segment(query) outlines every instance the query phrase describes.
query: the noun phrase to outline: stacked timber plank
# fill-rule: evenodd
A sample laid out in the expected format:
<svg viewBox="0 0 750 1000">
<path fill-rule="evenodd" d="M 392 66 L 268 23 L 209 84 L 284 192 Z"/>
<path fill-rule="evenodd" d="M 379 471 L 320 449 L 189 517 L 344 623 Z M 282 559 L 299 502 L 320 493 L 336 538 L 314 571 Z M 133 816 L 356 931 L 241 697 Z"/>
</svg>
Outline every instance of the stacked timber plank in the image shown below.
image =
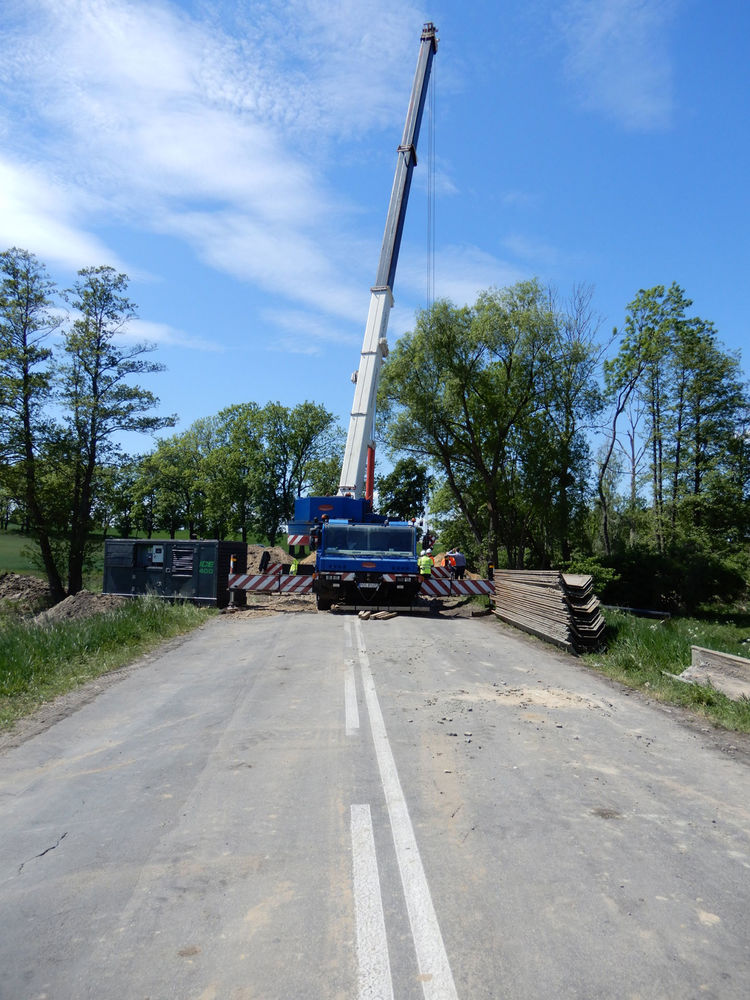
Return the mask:
<svg viewBox="0 0 750 1000">
<path fill-rule="evenodd" d="M 593 582 L 590 576 L 561 573 L 557 570 L 533 571 L 499 570 L 494 573 L 495 593 L 493 611 L 503 620 L 532 634 L 572 651 L 592 650 L 600 645 L 605 623 L 599 609 L 599 602 L 593 592 Z"/>
</svg>

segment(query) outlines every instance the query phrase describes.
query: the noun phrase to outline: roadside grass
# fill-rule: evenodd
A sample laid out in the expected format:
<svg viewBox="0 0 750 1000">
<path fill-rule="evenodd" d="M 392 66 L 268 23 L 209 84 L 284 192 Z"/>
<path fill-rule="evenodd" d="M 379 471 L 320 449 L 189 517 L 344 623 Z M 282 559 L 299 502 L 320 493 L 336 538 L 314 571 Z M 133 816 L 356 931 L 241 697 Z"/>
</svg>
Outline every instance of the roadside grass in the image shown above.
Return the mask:
<svg viewBox="0 0 750 1000">
<path fill-rule="evenodd" d="M 94 615 L 85 619 L 38 624 L 7 613 L 0 618 L 0 729 L 7 729 L 13 722 L 47 702 L 87 681 L 124 665 L 168 639 L 191 630 L 204 622 L 214 611 L 185 602 L 174 604 L 149 596 L 132 600 L 112 612 Z"/>
<path fill-rule="evenodd" d="M 657 621 L 640 618 L 621 612 L 606 610 L 604 614 L 606 625 L 604 652 L 581 656 L 582 662 L 629 687 L 645 689 L 657 700 L 685 708 L 715 724 L 736 732 L 750 732 L 750 699 L 734 701 L 713 688 L 684 683 L 665 676 L 665 672 L 679 674 L 691 664 L 690 646 L 694 645 L 747 657 L 750 646 L 750 617 L 744 612 L 733 617 L 724 613 L 721 621 L 715 618 L 675 618 Z"/>
</svg>

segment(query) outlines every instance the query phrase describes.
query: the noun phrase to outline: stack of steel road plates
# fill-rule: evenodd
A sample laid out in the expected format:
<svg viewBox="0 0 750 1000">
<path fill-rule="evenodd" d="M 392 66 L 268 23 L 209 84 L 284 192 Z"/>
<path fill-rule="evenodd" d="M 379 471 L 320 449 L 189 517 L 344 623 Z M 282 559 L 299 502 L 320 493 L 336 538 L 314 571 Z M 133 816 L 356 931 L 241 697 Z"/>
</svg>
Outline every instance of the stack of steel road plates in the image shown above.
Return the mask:
<svg viewBox="0 0 750 1000">
<path fill-rule="evenodd" d="M 590 576 L 563 574 L 556 570 L 540 571 L 499 570 L 495 572 L 494 613 L 503 620 L 528 632 L 571 651 L 592 650 L 600 644 L 605 622 L 599 611 L 599 603 L 593 592 L 593 583 Z"/>
<path fill-rule="evenodd" d="M 589 575 L 561 574 L 561 582 L 570 610 L 570 624 L 575 637 L 573 643 L 576 649 L 588 651 L 595 650 L 601 646 L 605 624 L 599 605 L 599 601 L 593 590 L 593 580 Z"/>
</svg>

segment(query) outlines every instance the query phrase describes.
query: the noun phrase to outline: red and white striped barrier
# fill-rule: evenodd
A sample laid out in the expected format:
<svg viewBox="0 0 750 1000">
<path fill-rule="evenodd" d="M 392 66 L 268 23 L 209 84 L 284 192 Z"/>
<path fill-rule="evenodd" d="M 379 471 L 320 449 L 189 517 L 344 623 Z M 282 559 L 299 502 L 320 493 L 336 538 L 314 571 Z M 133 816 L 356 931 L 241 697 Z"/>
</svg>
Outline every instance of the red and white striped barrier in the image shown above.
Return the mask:
<svg viewBox="0 0 750 1000">
<path fill-rule="evenodd" d="M 423 578 L 420 590 L 420 594 L 424 596 L 435 597 L 446 597 L 450 596 L 451 581 L 437 578 L 433 578 L 431 573 L 430 577 Z"/>
<path fill-rule="evenodd" d="M 228 579 L 228 590 L 234 590 L 261 592 L 277 592 L 279 589 L 279 585 L 281 577 L 280 572 L 270 572 L 268 573 L 252 575 L 244 574 L 231 574 Z"/>
<path fill-rule="evenodd" d="M 301 545 L 305 545 L 305 546 L 310 544 L 310 535 L 304 534 L 299 534 L 295 535 L 288 535 L 288 544 L 294 546 Z"/>
<path fill-rule="evenodd" d="M 478 596 L 494 594 L 494 589 L 493 582 L 489 580 L 475 580 L 465 579 L 451 581 L 451 595 L 457 595 Z"/>
<path fill-rule="evenodd" d="M 439 576 L 434 573 L 427 578 L 423 579 L 420 591 L 420 595 L 433 597 L 468 596 L 494 595 L 493 581 L 485 580 L 453 580 Z"/>
<path fill-rule="evenodd" d="M 279 590 L 279 594 L 308 594 L 312 592 L 312 587 L 313 579 L 312 575 L 295 575 L 281 578 Z"/>
<path fill-rule="evenodd" d="M 313 575 L 281 575 L 281 566 L 273 566 L 270 572 L 255 575 L 243 574 L 231 574 L 228 579 L 228 589 L 248 592 L 290 594 L 308 594 L 312 592 Z M 420 588 L 420 595 L 435 598 L 458 596 L 480 596 L 495 594 L 492 580 L 453 580 L 432 575 L 423 579 Z M 393 583 L 398 582 L 398 574 L 383 574 L 384 582 Z M 356 578 L 354 573 L 339 574 L 341 582 L 351 582 Z"/>
<path fill-rule="evenodd" d="M 432 569 L 431 576 L 436 578 L 443 579 L 450 579 L 450 569 L 446 567 L 434 565 Z"/>
</svg>

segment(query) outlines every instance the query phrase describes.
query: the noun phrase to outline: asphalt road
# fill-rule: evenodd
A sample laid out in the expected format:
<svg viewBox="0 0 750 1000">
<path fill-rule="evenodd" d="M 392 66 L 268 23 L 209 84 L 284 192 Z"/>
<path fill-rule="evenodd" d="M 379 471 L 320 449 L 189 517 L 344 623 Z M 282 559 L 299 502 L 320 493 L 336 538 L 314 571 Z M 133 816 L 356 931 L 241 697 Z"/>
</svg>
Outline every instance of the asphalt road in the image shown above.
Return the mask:
<svg viewBox="0 0 750 1000">
<path fill-rule="evenodd" d="M 6 1000 L 333 1000 L 483 1000 L 487 998 L 746 999 L 750 977 L 750 768 L 665 711 L 594 676 L 573 659 L 512 633 L 492 619 L 404 619 L 362 622 L 351 616 L 301 614 L 259 618 L 223 617 L 138 667 L 53 726 L 0 755 L 0 995 Z"/>
</svg>

